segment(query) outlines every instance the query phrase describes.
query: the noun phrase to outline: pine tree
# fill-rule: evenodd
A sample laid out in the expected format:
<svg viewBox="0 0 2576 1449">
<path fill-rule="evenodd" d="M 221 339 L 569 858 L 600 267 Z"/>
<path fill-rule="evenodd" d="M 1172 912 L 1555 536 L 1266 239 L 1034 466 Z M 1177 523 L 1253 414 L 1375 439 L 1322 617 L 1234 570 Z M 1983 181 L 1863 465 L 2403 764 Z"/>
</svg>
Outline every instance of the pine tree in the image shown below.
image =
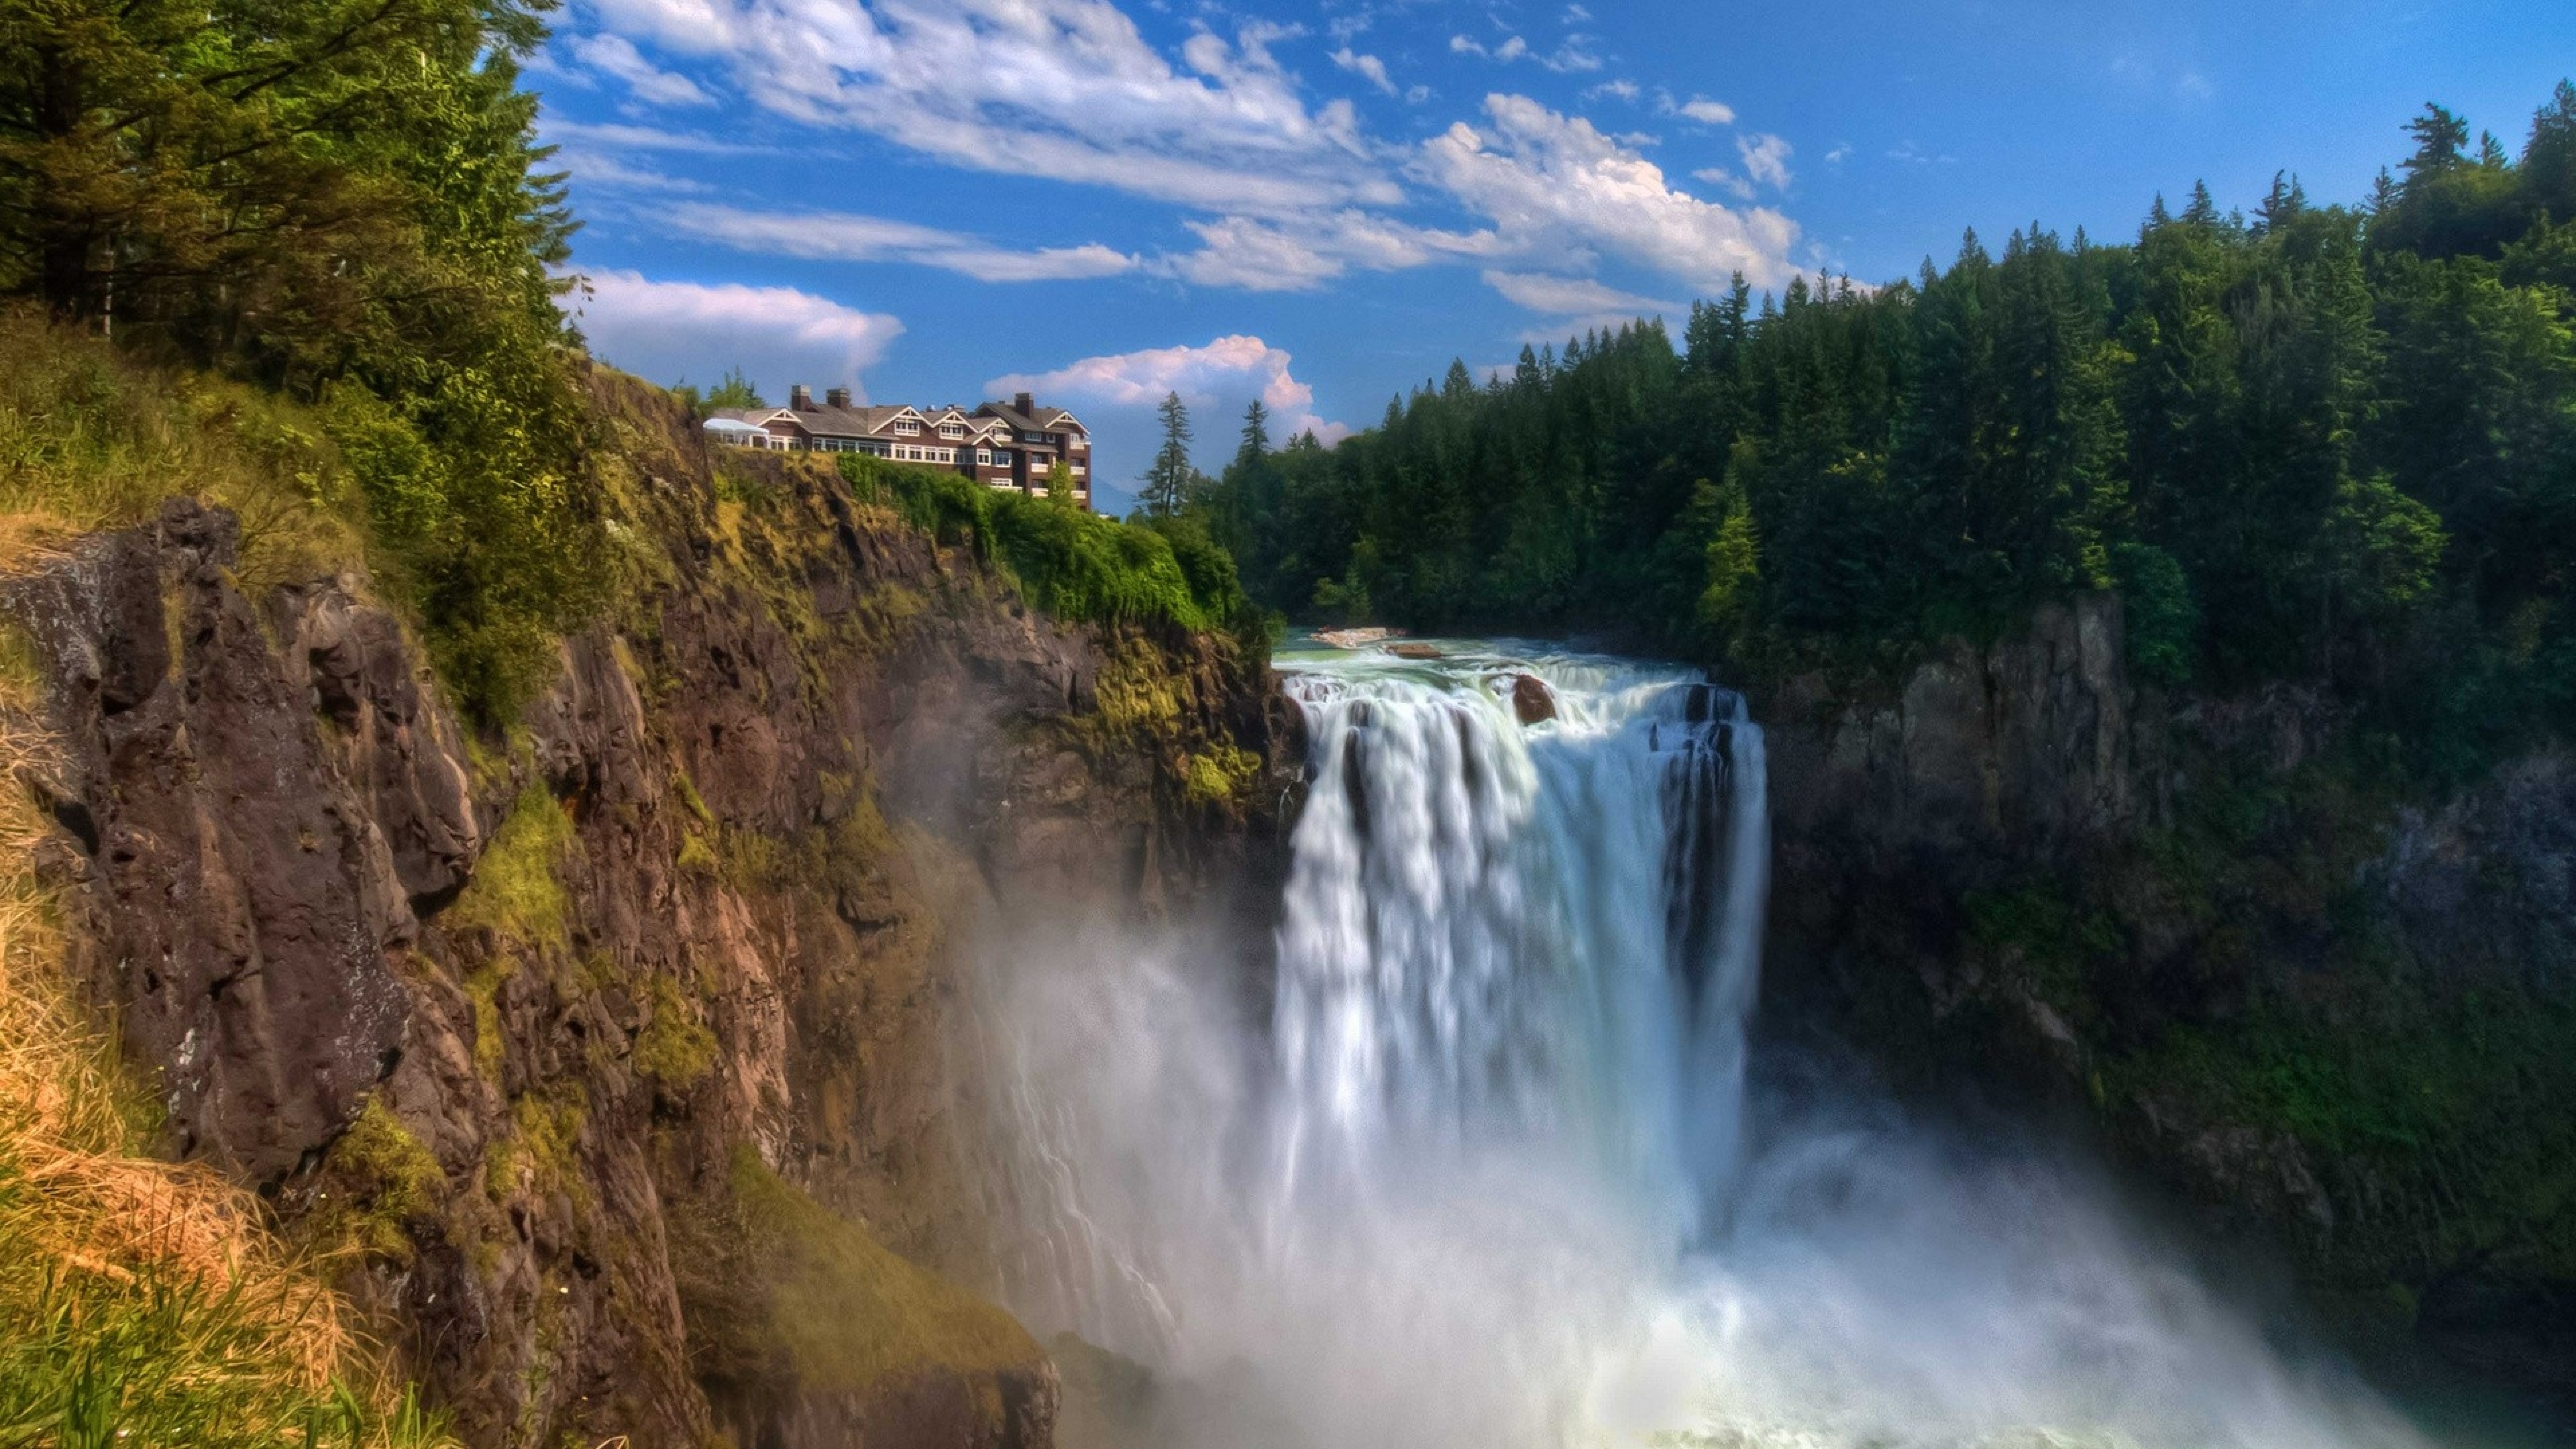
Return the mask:
<svg viewBox="0 0 2576 1449">
<path fill-rule="evenodd" d="M 1140 504 L 1148 517 L 1166 518 L 1178 515 L 1187 502 L 1193 473 L 1189 452 L 1192 434 L 1186 406 L 1174 390 L 1157 407 L 1163 440 L 1141 483 Z"/>
<path fill-rule="evenodd" d="M 2422 115 L 2409 122 L 2405 130 L 2417 140 L 2417 151 L 2403 163 L 2409 185 L 2424 178 L 2439 174 L 2461 164 L 2469 135 L 2467 122 L 2445 107 L 2428 102 Z"/>
<path fill-rule="evenodd" d="M 1268 423 L 1268 412 L 1262 400 L 1256 397 L 1248 404 L 1235 463 L 1242 465 L 1258 463 L 1269 450 Z"/>
</svg>

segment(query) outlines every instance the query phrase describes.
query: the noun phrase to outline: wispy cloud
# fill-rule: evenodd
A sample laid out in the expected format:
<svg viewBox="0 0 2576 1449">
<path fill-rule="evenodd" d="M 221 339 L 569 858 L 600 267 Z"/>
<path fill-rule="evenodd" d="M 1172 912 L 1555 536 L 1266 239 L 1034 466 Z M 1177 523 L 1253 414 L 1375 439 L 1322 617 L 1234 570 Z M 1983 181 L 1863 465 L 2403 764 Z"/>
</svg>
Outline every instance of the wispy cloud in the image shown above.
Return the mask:
<svg viewBox="0 0 2576 1449">
<path fill-rule="evenodd" d="M 1198 251 L 1161 259 L 1155 266 L 1193 284 L 1259 291 L 1305 291 L 1352 271 L 1394 271 L 1424 265 L 1441 259 L 1493 255 L 1501 245 L 1491 230 L 1466 233 L 1415 226 L 1355 209 L 1330 216 L 1282 223 L 1235 216 L 1186 224 L 1204 243 Z"/>
<path fill-rule="evenodd" d="M 577 142 L 621 150 L 716 155 L 748 155 L 768 153 L 775 148 L 720 137 L 658 129 L 639 125 L 586 123 L 548 115 L 540 121 L 541 136 L 550 142 L 569 143 Z"/>
<path fill-rule="evenodd" d="M 1695 169 L 1691 174 L 1695 179 L 1724 188 L 1740 198 L 1749 201 L 1755 198 L 1756 190 L 1750 181 L 1722 167 L 1712 167 Z"/>
<path fill-rule="evenodd" d="M 1274 417 L 1274 437 L 1313 431 L 1328 445 L 1350 434 L 1349 427 L 1316 414 L 1312 388 L 1291 373 L 1292 354 L 1251 335 L 1220 336 L 1202 347 L 1177 346 L 1090 357 L 1047 373 L 1006 375 L 987 382 L 987 390 L 998 395 L 1024 390 L 1052 397 L 1067 396 L 1121 406 L 1150 405 L 1172 392 L 1201 407 L 1220 400 L 1258 396 Z"/>
<path fill-rule="evenodd" d="M 660 219 L 671 231 L 749 252 L 852 262 L 901 261 L 937 267 L 988 282 L 1021 282 L 1111 276 L 1136 269 L 1137 259 L 1100 244 L 1020 250 L 997 246 L 964 234 L 880 217 L 838 212 L 768 212 L 707 203 L 684 203 L 664 209 Z"/>
<path fill-rule="evenodd" d="M 1558 73 L 1585 73 L 1601 70 L 1603 61 L 1588 48 L 1590 37 L 1579 34 L 1569 35 L 1555 51 L 1543 53 L 1534 50 L 1523 36 L 1509 33 L 1499 43 L 1489 46 L 1463 33 L 1452 34 L 1448 47 L 1453 53 L 1471 55 L 1507 64 L 1527 58 Z"/>
<path fill-rule="evenodd" d="M 1331 54 L 1330 58 L 1338 68 L 1359 75 L 1377 89 L 1390 96 L 1398 94 L 1398 89 L 1391 80 L 1383 60 L 1375 55 L 1358 53 L 1346 45 Z"/>
<path fill-rule="evenodd" d="M 1481 273 L 1481 279 L 1511 302 L 1534 311 L 1561 314 L 1597 314 L 1658 315 L 1682 310 L 1674 304 L 1614 289 L 1596 280 L 1488 269 Z"/>
<path fill-rule="evenodd" d="M 856 385 L 863 370 L 875 364 L 905 327 L 895 316 L 853 309 L 827 298 L 791 288 L 657 281 L 632 270 L 592 273 L 575 299 L 576 318 L 594 354 L 630 371 L 665 383 L 690 378 L 709 382 L 727 366 L 741 366 L 767 389 L 780 392 L 789 380 Z"/>
<path fill-rule="evenodd" d="M 1774 134 L 1761 133 L 1749 136 L 1738 136 L 1736 143 L 1745 173 L 1751 180 L 1784 190 L 1793 179 L 1786 162 L 1794 150 L 1788 141 Z"/>
<path fill-rule="evenodd" d="M 1675 102 L 1668 94 L 1660 98 L 1659 110 L 1664 114 L 1673 115 L 1705 125 L 1717 126 L 1732 125 L 1736 119 L 1736 111 L 1728 104 L 1695 94 L 1686 101 Z"/>
<path fill-rule="evenodd" d="M 572 37 L 567 46 L 578 64 L 622 81 L 636 100 L 649 105 L 690 107 L 712 105 L 715 99 L 689 78 L 654 66 L 627 37 L 611 33 Z"/>
</svg>

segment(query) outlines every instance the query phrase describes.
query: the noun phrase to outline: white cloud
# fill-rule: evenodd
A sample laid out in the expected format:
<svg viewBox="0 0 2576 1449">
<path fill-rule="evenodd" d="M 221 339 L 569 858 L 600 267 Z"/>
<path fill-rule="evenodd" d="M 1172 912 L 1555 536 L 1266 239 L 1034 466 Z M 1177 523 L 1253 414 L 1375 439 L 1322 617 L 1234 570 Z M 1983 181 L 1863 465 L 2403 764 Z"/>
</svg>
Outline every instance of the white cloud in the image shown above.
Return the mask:
<svg viewBox="0 0 2576 1449">
<path fill-rule="evenodd" d="M 1220 401 L 1258 396 L 1273 416 L 1273 437 L 1280 440 L 1312 429 L 1325 444 L 1336 443 L 1351 431 L 1346 425 L 1321 418 L 1315 411 L 1312 387 L 1293 378 L 1290 353 L 1252 336 L 1230 334 L 1201 347 L 1177 346 L 1086 358 L 1060 369 L 1036 375 L 1014 374 L 988 381 L 986 390 L 1002 395 L 1024 390 L 1050 398 L 1066 396 L 1120 406 L 1150 405 L 1172 392 L 1201 407 Z"/>
<path fill-rule="evenodd" d="M 794 288 L 656 281 L 633 271 L 606 271 L 588 276 L 585 295 L 576 295 L 576 319 L 597 357 L 656 381 L 714 381 L 729 367 L 740 366 L 772 396 L 781 395 L 790 381 L 855 386 L 862 371 L 879 360 L 904 325 L 893 316 L 859 311 Z"/>
<path fill-rule="evenodd" d="M 1722 167 L 1708 167 L 1695 170 L 1691 173 L 1694 178 L 1713 185 L 1724 187 L 1740 198 L 1749 201 L 1755 198 L 1756 192 L 1751 182 Z"/>
<path fill-rule="evenodd" d="M 681 193 L 701 193 L 709 189 L 703 184 L 631 162 L 616 155 L 576 145 L 560 146 L 547 166 L 571 173 L 574 184 L 626 191 L 655 191 Z"/>
<path fill-rule="evenodd" d="M 986 282 L 1016 282 L 1104 277 L 1136 269 L 1137 259 L 1100 244 L 1020 250 L 998 247 L 967 235 L 885 218 L 834 212 L 762 212 L 709 203 L 682 203 L 659 212 L 659 219 L 673 231 L 746 251 L 824 260 L 909 262 L 951 270 Z"/>
<path fill-rule="evenodd" d="M 1441 258 L 1491 255 L 1499 245 L 1492 231 L 1464 233 L 1417 227 L 1355 209 L 1327 217 L 1278 224 L 1239 216 L 1186 224 L 1203 240 L 1201 250 L 1164 260 L 1163 269 L 1197 285 L 1237 287 L 1255 291 L 1305 291 L 1352 270 L 1389 271 L 1419 266 Z"/>
<path fill-rule="evenodd" d="M 1635 103 L 1642 91 L 1636 82 L 1624 79 L 1615 79 L 1588 88 L 1582 94 L 1585 99 L 1598 99 L 1606 95 L 1627 102 Z"/>
<path fill-rule="evenodd" d="M 1453 53 L 1474 55 L 1507 64 L 1526 58 L 1534 60 L 1545 68 L 1562 73 L 1591 72 L 1601 69 L 1603 62 L 1586 49 L 1587 36 L 1570 35 L 1555 52 L 1543 54 L 1533 51 L 1526 39 L 1518 34 L 1511 34 L 1498 44 L 1490 47 L 1464 34 L 1452 34 L 1448 47 Z"/>
<path fill-rule="evenodd" d="M 1374 55 L 1358 53 L 1346 45 L 1331 54 L 1330 58 L 1337 67 L 1359 75 L 1379 90 L 1391 96 L 1399 92 L 1391 80 L 1383 60 Z"/>
<path fill-rule="evenodd" d="M 880 0 L 865 6 L 837 0 L 591 0 L 591 9 L 611 31 L 650 42 L 665 55 L 702 57 L 728 66 L 745 95 L 793 121 L 863 130 L 962 167 L 1097 185 L 1215 210 L 1275 215 L 1320 206 L 1396 203 L 1402 195 L 1375 165 L 1346 99 L 1311 108 L 1268 47 L 1293 31 L 1249 24 L 1231 41 L 1203 31 L 1183 45 L 1186 72 L 1176 69 L 1110 0 Z"/>
<path fill-rule="evenodd" d="M 1774 134 L 1763 133 L 1752 136 L 1738 136 L 1736 143 L 1747 176 L 1752 180 L 1780 189 L 1786 188 L 1793 178 L 1785 162 L 1794 149 L 1786 140 Z"/>
<path fill-rule="evenodd" d="M 1169 265 L 1176 275 L 1194 284 L 1215 287 L 1237 287 L 1254 291 L 1306 291 L 1349 270 L 1345 260 L 1327 254 L 1310 239 L 1293 236 L 1273 225 L 1244 217 L 1228 217 L 1209 222 L 1187 222 L 1203 243 L 1201 250 L 1172 258 Z"/>
<path fill-rule="evenodd" d="M 1483 129 L 1461 122 L 1424 144 L 1414 163 L 1415 173 L 1495 222 L 1499 252 L 1578 254 L 1597 248 L 1648 266 L 1698 289 L 1715 290 L 1737 269 L 1762 286 L 1782 281 L 1794 270 L 1788 259 L 1798 240 L 1797 224 L 1768 207 L 1734 210 L 1673 189 L 1658 166 L 1578 117 L 1563 116 L 1526 97 L 1496 93 L 1485 101 L 1489 125 Z"/>
<path fill-rule="evenodd" d="M 1434 92 L 1428 85 L 1418 83 L 1409 87 L 1404 96 L 1409 104 L 1418 105 L 1429 99 Z"/>
<path fill-rule="evenodd" d="M 561 143 L 587 143 L 600 148 L 637 151 L 651 151 L 717 155 L 767 154 L 772 148 L 691 133 L 667 131 L 638 125 L 585 123 L 548 115 L 542 118 L 538 127 L 544 140 Z"/>
<path fill-rule="evenodd" d="M 1732 125 L 1736 119 L 1736 113 L 1732 107 L 1723 102 L 1697 95 L 1684 102 L 1675 103 L 1666 95 L 1661 97 L 1659 109 L 1663 114 L 1674 115 L 1706 125 Z"/>
<path fill-rule="evenodd" d="M 660 69 L 647 60 L 630 40 L 614 33 L 575 37 L 567 43 L 579 64 L 622 80 L 636 100 L 652 105 L 673 106 L 701 106 L 713 104 L 715 99 L 687 77 Z"/>
<path fill-rule="evenodd" d="M 1595 314 L 1656 315 L 1683 310 L 1674 304 L 1615 289 L 1592 279 L 1486 269 L 1481 275 L 1483 281 L 1515 304 L 1534 311 L 1563 314 Z"/>
<path fill-rule="evenodd" d="M 1838 144 L 1826 153 L 1823 159 L 1829 164 L 1838 166 L 1852 154 L 1853 147 L 1846 141 Z"/>
</svg>

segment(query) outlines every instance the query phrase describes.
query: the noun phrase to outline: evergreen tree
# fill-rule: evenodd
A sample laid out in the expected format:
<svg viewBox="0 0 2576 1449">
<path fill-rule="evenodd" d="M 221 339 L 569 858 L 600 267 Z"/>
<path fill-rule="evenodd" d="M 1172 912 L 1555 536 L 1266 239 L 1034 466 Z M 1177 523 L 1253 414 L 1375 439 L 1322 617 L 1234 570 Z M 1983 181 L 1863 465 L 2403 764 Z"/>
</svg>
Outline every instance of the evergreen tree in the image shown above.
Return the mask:
<svg viewBox="0 0 2576 1449">
<path fill-rule="evenodd" d="M 1193 473 L 1189 450 L 1192 434 L 1186 406 L 1174 390 L 1158 406 L 1158 419 L 1162 434 L 1162 442 L 1141 481 L 1140 504 L 1147 517 L 1166 518 L 1179 515 L 1189 498 Z"/>
</svg>

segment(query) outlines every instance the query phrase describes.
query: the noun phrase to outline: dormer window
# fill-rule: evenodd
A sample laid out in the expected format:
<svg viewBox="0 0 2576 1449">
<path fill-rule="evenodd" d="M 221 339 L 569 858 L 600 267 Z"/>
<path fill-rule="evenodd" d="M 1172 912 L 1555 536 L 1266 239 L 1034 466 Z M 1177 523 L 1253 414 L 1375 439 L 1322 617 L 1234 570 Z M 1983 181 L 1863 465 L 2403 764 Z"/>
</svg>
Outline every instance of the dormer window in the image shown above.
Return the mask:
<svg viewBox="0 0 2576 1449">
<path fill-rule="evenodd" d="M 895 421 L 891 426 L 891 431 L 899 435 L 910 436 L 918 434 L 920 430 L 917 422 L 908 419 Z"/>
<path fill-rule="evenodd" d="M 939 425 L 940 437 L 952 439 L 962 439 L 965 435 L 965 430 L 962 424 L 954 423 L 943 423 Z"/>
</svg>

